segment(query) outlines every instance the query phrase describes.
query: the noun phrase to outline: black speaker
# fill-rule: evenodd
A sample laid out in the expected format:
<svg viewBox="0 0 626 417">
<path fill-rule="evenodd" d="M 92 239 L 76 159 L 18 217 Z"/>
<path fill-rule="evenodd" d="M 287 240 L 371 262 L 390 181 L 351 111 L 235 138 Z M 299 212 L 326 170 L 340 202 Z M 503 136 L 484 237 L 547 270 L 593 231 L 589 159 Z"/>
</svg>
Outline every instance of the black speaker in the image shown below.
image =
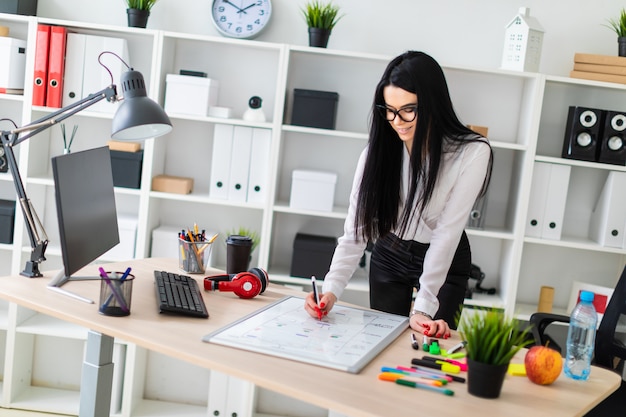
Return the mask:
<svg viewBox="0 0 626 417">
<path fill-rule="evenodd" d="M 604 120 L 605 111 L 598 109 L 570 106 L 569 108 L 564 140 L 562 154 L 562 158 L 590 161 L 595 162 L 597 158 L 598 145 Z"/>
<path fill-rule="evenodd" d="M 599 146 L 598 162 L 619 165 L 626 165 L 626 112 L 606 111 L 603 131 Z"/>
<path fill-rule="evenodd" d="M 1 146 L 0 148 L 0 172 L 8 172 L 8 164 L 4 150 Z"/>
</svg>

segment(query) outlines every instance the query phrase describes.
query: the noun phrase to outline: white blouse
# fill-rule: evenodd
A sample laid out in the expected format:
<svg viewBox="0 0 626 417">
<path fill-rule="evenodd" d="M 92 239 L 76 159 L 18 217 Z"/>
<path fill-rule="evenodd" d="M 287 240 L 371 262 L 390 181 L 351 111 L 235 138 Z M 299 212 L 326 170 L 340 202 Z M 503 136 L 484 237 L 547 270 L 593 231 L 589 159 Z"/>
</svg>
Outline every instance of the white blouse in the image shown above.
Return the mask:
<svg viewBox="0 0 626 417">
<path fill-rule="evenodd" d="M 413 240 L 423 243 L 430 243 L 423 264 L 423 272 L 420 278 L 420 286 L 413 308 L 434 316 L 439 307 L 437 295 L 445 280 L 470 212 L 481 189 L 486 173 L 490 156 L 490 148 L 484 142 L 473 142 L 459 148 L 456 152 L 444 153 L 444 158 L 434 192 L 429 204 L 419 218 L 415 216 L 411 219 L 406 232 L 400 236 L 397 230 L 391 231 L 403 240 Z M 339 298 L 350 280 L 361 258 L 367 243 L 355 236 L 354 226 L 358 192 L 364 168 L 367 152 L 367 147 L 360 155 L 353 182 L 348 212 L 344 225 L 344 234 L 338 240 L 329 271 L 325 277 L 322 292 L 332 292 Z M 403 203 L 408 192 L 410 161 L 408 150 L 404 146 L 400 214 L 403 210 Z"/>
</svg>

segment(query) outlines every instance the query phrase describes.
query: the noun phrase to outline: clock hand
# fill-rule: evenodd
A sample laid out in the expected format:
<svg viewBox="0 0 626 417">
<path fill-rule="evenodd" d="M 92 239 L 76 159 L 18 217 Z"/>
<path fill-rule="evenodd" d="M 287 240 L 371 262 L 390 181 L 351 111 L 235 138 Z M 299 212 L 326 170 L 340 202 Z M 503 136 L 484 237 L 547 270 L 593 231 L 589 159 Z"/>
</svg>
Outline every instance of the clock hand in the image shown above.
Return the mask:
<svg viewBox="0 0 626 417">
<path fill-rule="evenodd" d="M 245 13 L 247 14 L 246 10 L 256 5 L 256 3 L 253 3 L 248 6 L 244 8 L 239 10 L 238 13 Z"/>
<path fill-rule="evenodd" d="M 223 0 L 223 3 L 229 4 L 230 5 L 238 10 L 238 13 L 241 13 L 243 10 L 228 0 Z"/>
</svg>

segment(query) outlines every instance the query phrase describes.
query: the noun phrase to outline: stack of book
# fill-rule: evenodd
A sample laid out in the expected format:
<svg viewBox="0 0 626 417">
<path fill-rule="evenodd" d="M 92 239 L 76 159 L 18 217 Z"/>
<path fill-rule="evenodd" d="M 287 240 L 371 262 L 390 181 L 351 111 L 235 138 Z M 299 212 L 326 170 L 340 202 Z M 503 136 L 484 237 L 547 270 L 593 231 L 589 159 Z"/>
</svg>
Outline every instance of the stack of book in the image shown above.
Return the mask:
<svg viewBox="0 0 626 417">
<path fill-rule="evenodd" d="M 574 68 L 570 73 L 570 77 L 575 78 L 609 82 L 626 84 L 626 57 L 580 53 L 576 53 L 574 59 Z"/>
</svg>

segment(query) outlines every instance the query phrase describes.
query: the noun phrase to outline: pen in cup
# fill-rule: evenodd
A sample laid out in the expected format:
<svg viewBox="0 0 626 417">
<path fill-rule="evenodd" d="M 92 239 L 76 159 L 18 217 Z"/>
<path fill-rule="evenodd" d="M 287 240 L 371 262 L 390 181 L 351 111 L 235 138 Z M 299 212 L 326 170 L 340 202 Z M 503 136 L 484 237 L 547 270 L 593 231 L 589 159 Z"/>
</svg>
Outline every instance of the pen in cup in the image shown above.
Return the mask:
<svg viewBox="0 0 626 417">
<path fill-rule="evenodd" d="M 311 276 L 311 281 L 313 293 L 317 308 L 318 318 L 320 321 L 322 318 L 322 313 L 320 309 L 320 304 L 319 295 L 316 284 L 316 280 L 315 276 Z"/>
<path fill-rule="evenodd" d="M 121 285 L 126 279 L 127 278 L 131 271 L 131 267 L 128 267 L 119 280 L 119 282 L 110 282 L 121 292 L 122 290 Z M 104 308 L 108 307 L 114 296 L 114 292 L 113 294 L 112 292 L 106 300 L 102 307 Z"/>
<path fill-rule="evenodd" d="M 104 269 L 100 266 L 99 270 L 101 278 L 103 279 L 110 288 L 120 307 L 122 311 L 128 313 L 129 309 L 124 300 L 121 294 L 119 293 L 117 288 L 113 284 Z"/>
</svg>

